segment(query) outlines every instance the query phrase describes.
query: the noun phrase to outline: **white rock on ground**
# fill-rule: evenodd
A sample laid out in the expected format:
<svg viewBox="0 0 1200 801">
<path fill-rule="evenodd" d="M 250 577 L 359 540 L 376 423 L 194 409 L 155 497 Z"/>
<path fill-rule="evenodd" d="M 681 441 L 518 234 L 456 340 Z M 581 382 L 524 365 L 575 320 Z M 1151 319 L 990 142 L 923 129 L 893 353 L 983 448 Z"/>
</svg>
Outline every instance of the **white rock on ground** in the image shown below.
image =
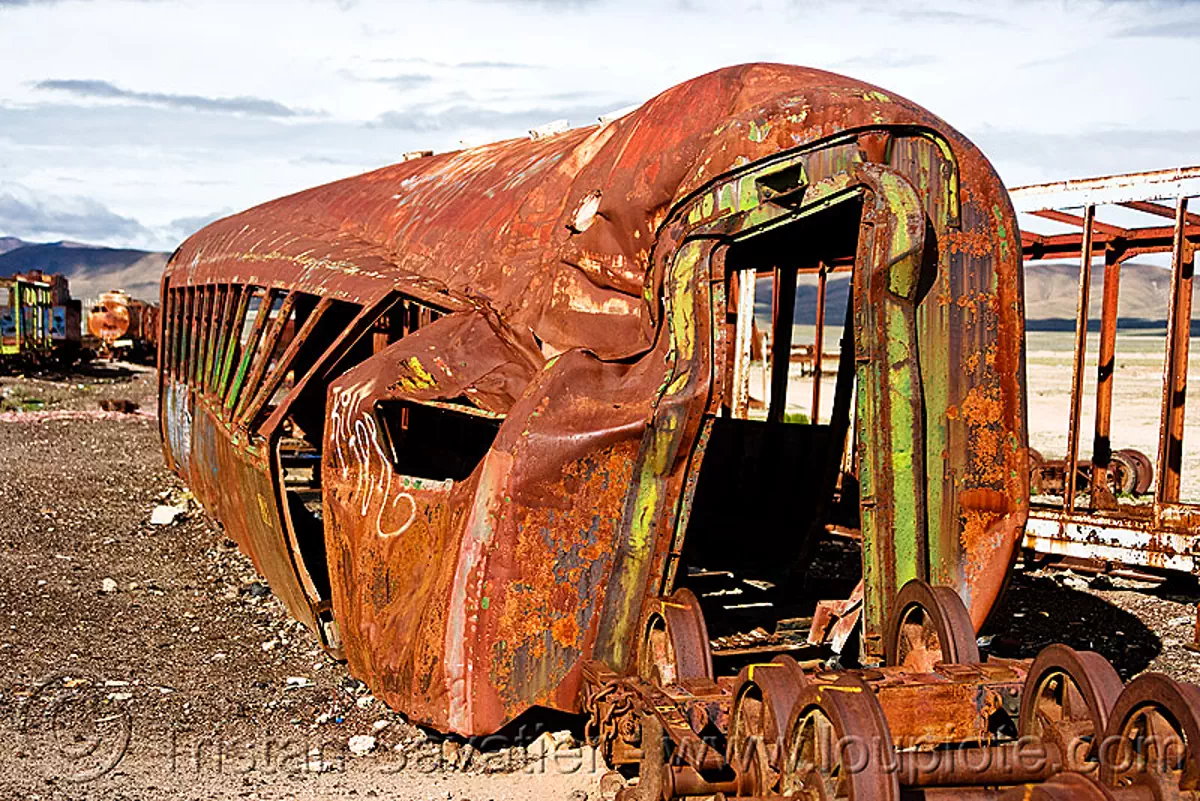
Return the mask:
<svg viewBox="0 0 1200 801">
<path fill-rule="evenodd" d="M 534 760 L 543 759 L 555 753 L 556 745 L 554 737 L 550 732 L 544 732 L 526 747 L 526 751 L 528 758 Z"/>
<path fill-rule="evenodd" d="M 150 524 L 160 526 L 171 525 L 179 515 L 183 514 L 186 510 L 185 508 L 167 505 L 157 505 L 153 511 L 150 520 Z"/>
<path fill-rule="evenodd" d="M 376 737 L 369 735 L 356 735 L 349 738 L 348 743 L 348 747 L 351 753 L 356 756 L 363 756 L 374 750 L 376 746 Z"/>
<path fill-rule="evenodd" d="M 118 591 L 118 584 L 113 578 L 104 578 L 101 583 L 101 590 L 105 593 L 114 593 Z"/>
</svg>

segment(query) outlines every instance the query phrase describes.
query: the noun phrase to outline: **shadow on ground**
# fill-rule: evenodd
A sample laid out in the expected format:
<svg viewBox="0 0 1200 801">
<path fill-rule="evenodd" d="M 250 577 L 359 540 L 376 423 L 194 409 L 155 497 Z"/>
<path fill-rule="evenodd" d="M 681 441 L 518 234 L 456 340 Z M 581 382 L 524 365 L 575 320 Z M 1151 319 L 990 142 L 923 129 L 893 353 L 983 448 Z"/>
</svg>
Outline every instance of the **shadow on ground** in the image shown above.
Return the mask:
<svg viewBox="0 0 1200 801">
<path fill-rule="evenodd" d="M 82 380 L 104 380 L 114 382 L 130 381 L 140 372 L 155 369 L 151 367 L 120 362 L 98 361 L 90 361 L 67 367 L 46 367 L 28 376 L 51 382 L 78 382 Z"/>
<path fill-rule="evenodd" d="M 981 631 L 981 641 L 990 644 L 980 653 L 1012 658 L 1033 658 L 1048 644 L 1060 642 L 1078 650 L 1096 651 L 1109 660 L 1124 680 L 1128 680 L 1146 668 L 1163 650 L 1162 640 L 1136 616 L 1086 591 L 1069 588 L 1047 576 L 1017 572 L 1013 576 L 1006 594 Z"/>
</svg>

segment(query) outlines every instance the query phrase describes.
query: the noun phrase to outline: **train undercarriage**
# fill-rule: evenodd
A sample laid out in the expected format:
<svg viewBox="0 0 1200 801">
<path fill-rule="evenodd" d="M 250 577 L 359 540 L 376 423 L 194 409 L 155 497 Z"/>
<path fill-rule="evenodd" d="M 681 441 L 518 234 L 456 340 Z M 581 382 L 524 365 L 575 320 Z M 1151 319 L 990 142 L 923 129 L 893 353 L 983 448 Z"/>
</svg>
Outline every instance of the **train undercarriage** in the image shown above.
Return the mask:
<svg viewBox="0 0 1200 801">
<path fill-rule="evenodd" d="M 597 661 L 585 665 L 584 704 L 590 741 L 622 778 L 618 799 L 642 801 L 690 797 L 844 799 L 1056 799 L 1087 800 L 1192 798 L 1200 778 L 1200 689 L 1151 672 L 1123 685 L 1114 667 L 1100 655 L 1053 643 L 1032 660 L 981 658 L 966 609 L 954 592 L 915 579 L 902 589 L 886 628 L 886 660 L 881 666 L 828 670 L 822 663 L 779 652 L 787 643 L 714 650 L 697 597 L 686 588 L 660 600 L 662 611 L 648 622 L 636 676 L 619 676 Z M 737 672 L 715 672 L 714 663 L 727 665 L 740 661 Z"/>
</svg>

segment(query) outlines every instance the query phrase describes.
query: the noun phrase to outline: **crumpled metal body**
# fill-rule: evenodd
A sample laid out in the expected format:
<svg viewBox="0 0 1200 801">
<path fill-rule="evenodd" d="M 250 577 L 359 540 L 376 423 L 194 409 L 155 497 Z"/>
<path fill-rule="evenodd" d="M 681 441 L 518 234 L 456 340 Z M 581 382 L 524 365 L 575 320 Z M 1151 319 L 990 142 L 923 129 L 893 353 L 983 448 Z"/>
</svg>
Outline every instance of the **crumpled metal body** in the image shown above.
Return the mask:
<svg viewBox="0 0 1200 801">
<path fill-rule="evenodd" d="M 928 225 L 929 281 L 864 289 L 859 321 L 872 321 L 873 302 L 909 304 L 908 367 L 878 378 L 886 392 L 901 393 L 913 374 L 920 377 L 923 424 L 917 440 L 881 433 L 875 507 L 890 508 L 889 493 L 907 492 L 913 514 L 887 512 L 876 525 L 888 533 L 919 524 L 924 556 L 900 565 L 890 545 L 875 550 L 867 591 L 867 625 L 886 612 L 886 591 L 916 570 L 959 591 L 980 626 L 1003 586 L 1022 529 L 1027 503 L 1019 240 L 1011 207 L 991 166 L 969 142 L 932 113 L 875 87 L 826 72 L 784 65 L 755 64 L 719 70 L 668 90 L 619 120 L 537 140 L 515 140 L 405 162 L 277 200 L 212 224 L 186 242 L 171 260 L 164 289 L 228 280 L 294 289 L 370 306 L 394 291 L 444 310 L 445 316 L 400 339 L 336 378 L 329 387 L 322 471 L 332 608 L 352 671 L 389 705 L 432 727 L 467 734 L 491 733 L 534 704 L 575 711 L 582 662 L 593 658 L 627 671 L 636 653 L 647 603 L 669 590 L 691 507 L 687 488 L 704 460 L 704 427 L 719 411 L 725 390 L 719 328 L 724 315 L 722 243 L 785 220 L 799 209 L 848 192 L 876 198 L 882 227 L 896 179 L 908 184 Z M 200 425 L 168 386 L 165 415 L 187 416 L 187 433 L 165 421 L 168 457 L 254 558 L 297 616 L 314 619 L 277 510 L 248 514 L 276 489 L 249 474 L 269 471 L 269 443 L 254 455 L 219 425 Z M 467 403 L 501 421 L 492 447 L 467 479 L 452 481 L 406 476 L 394 470 L 376 410 L 392 402 Z M 764 176 L 780 164 L 802 166 L 808 183 L 802 199 L 773 204 Z M 891 471 L 911 477 L 913 449 L 921 450 L 919 489 L 886 480 Z M 912 259 L 883 245 L 860 252 L 862 259 Z M 896 411 L 880 424 L 900 426 Z"/>
</svg>

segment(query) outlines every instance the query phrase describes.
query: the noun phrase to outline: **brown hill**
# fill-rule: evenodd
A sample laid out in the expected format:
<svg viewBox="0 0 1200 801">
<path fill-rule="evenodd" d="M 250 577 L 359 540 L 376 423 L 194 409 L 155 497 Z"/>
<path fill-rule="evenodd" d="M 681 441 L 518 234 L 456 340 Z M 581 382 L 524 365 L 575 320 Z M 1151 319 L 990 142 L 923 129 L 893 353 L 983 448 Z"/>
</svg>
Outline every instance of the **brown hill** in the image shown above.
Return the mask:
<svg viewBox="0 0 1200 801">
<path fill-rule="evenodd" d="M 9 251 L 32 244 L 15 237 L 5 236 L 0 236 L 0 255 Z"/>
<path fill-rule="evenodd" d="M 72 297 L 85 299 L 97 297 L 100 293 L 116 289 L 123 289 L 133 297 L 152 302 L 157 302 L 162 271 L 170 254 L 143 250 L 107 248 L 69 242 L 36 244 L 25 243 L 6 251 L 0 246 L 0 276 L 39 270 L 47 274 L 59 273 L 68 276 Z M 6 236 L 0 242 L 20 241 Z"/>
<path fill-rule="evenodd" d="M 1032 330 L 1073 330 L 1076 313 L 1078 277 L 1078 264 L 1031 264 L 1025 268 L 1025 286 L 1027 327 Z M 1122 265 L 1118 310 L 1119 326 L 1123 328 L 1165 327 L 1170 284 L 1170 269 L 1146 263 L 1128 262 Z M 827 282 L 826 324 L 840 326 L 844 317 L 849 285 L 846 275 L 836 275 Z M 801 325 L 815 322 L 817 290 L 812 280 L 797 286 L 795 320 Z M 1105 271 L 1102 264 L 1096 264 L 1093 269 L 1089 301 L 1089 316 L 1092 330 L 1097 328 L 1100 315 Z M 760 281 L 756 288 L 756 316 L 762 325 L 767 325 L 770 317 L 771 291 L 770 282 Z M 1194 288 L 1194 309 L 1200 315 L 1200 281 Z"/>
<path fill-rule="evenodd" d="M 1078 264 L 1030 264 L 1025 271 L 1026 316 L 1031 329 L 1073 329 L 1078 295 Z M 1165 326 L 1170 295 L 1170 270 L 1156 265 L 1130 261 L 1121 266 L 1118 310 L 1119 326 L 1127 328 Z M 1103 264 L 1094 264 L 1089 296 L 1089 320 L 1099 321 L 1105 272 Z M 1193 306 L 1200 313 L 1200 303 L 1195 296 L 1200 287 L 1198 282 L 1193 289 Z"/>
</svg>

